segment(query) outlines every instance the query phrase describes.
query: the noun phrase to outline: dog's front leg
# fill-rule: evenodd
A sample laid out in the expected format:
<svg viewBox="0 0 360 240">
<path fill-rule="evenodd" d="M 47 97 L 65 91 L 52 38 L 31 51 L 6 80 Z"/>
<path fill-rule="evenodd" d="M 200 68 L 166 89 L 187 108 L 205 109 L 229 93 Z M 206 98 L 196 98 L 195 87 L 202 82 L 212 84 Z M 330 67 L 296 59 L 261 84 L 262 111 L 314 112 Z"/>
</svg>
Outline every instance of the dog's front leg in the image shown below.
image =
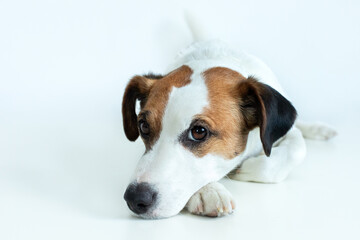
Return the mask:
<svg viewBox="0 0 360 240">
<path fill-rule="evenodd" d="M 206 185 L 199 190 L 191 197 L 186 206 L 186 208 L 190 213 L 200 215 L 215 217 L 227 215 L 232 213 L 235 208 L 234 200 L 233 200 L 232 196 L 228 190 L 221 184 L 217 182 L 213 182 Z"/>
<path fill-rule="evenodd" d="M 268 157 L 264 154 L 254 157 L 248 159 L 243 162 L 240 168 L 227 175 L 232 179 L 242 181 L 247 181 L 267 183 L 278 183 L 285 179 L 293 168 L 304 160 L 306 152 L 306 147 L 304 139 L 301 133 L 297 128 L 294 128 L 289 131 L 281 142 L 277 146 L 273 147 L 270 157 Z"/>
</svg>

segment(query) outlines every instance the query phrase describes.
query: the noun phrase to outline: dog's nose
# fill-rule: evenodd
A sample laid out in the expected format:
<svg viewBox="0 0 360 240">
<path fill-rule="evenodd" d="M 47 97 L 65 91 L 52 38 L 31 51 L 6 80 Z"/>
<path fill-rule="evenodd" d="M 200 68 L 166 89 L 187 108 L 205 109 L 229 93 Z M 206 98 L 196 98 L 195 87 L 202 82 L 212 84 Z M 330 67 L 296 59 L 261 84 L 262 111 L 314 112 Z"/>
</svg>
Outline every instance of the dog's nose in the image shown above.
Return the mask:
<svg viewBox="0 0 360 240">
<path fill-rule="evenodd" d="M 154 204 L 156 199 L 157 193 L 151 186 L 150 184 L 146 183 L 143 182 L 138 184 L 134 183 L 130 184 L 127 189 L 124 195 L 124 198 L 128 205 L 128 206 L 134 213 L 139 214 L 146 213 Z"/>
</svg>

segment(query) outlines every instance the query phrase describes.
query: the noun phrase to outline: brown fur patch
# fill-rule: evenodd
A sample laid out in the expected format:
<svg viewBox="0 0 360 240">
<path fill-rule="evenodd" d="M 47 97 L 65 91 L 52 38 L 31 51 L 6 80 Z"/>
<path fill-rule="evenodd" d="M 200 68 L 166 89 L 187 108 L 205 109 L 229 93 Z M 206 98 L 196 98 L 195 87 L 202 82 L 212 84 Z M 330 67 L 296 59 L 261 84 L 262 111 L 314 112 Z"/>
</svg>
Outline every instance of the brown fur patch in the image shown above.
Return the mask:
<svg viewBox="0 0 360 240">
<path fill-rule="evenodd" d="M 161 124 L 164 111 L 168 101 L 169 95 L 173 87 L 179 88 L 184 86 L 190 83 L 190 77 L 193 72 L 189 67 L 185 65 L 171 72 L 159 80 L 154 81 L 152 85 L 148 95 L 146 98 L 146 102 L 143 107 L 138 117 L 145 117 L 150 127 L 150 134 L 148 139 L 143 138 L 147 149 L 151 148 L 151 147 L 156 141 L 159 137 L 162 128 Z"/>
<path fill-rule="evenodd" d="M 199 157 L 204 156 L 209 153 L 217 154 L 222 156 L 227 159 L 233 158 L 245 149 L 247 137 L 247 132 L 243 130 L 246 126 L 243 115 L 240 111 L 238 85 L 241 82 L 247 79 L 237 72 L 227 68 L 221 67 L 216 67 L 207 70 L 203 74 L 208 90 L 208 94 L 210 105 L 204 112 L 196 117 L 205 121 L 209 124 L 211 130 L 217 132 L 216 136 L 211 137 L 198 148 L 194 149 L 193 153 Z"/>
</svg>

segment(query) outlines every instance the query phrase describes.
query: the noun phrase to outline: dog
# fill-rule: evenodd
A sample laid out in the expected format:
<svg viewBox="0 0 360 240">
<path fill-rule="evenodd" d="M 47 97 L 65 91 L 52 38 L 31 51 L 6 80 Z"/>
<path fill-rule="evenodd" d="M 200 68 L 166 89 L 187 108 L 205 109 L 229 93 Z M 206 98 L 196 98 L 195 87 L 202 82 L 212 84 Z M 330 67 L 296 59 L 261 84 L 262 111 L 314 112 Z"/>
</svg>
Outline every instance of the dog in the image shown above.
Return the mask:
<svg viewBox="0 0 360 240">
<path fill-rule="evenodd" d="M 123 125 L 126 137 L 133 142 L 140 136 L 144 143 L 146 149 L 137 166 L 133 177 L 123 196 L 132 212 L 143 218 L 165 218 L 178 214 L 184 207 L 193 214 L 215 217 L 231 214 L 235 208 L 235 203 L 229 191 L 217 181 L 227 175 L 234 180 L 268 183 L 276 183 L 285 179 L 293 168 L 302 162 L 306 154 L 306 148 L 304 137 L 315 139 L 329 139 L 337 134 L 334 130 L 322 124 L 308 124 L 296 121 L 297 112 L 269 67 L 256 57 L 246 53 L 233 51 L 224 43 L 218 40 L 202 40 L 196 30 L 195 24 L 188 20 L 195 42 L 179 53 L 174 63 L 170 65 L 168 73 L 164 75 L 149 74 L 134 76 L 126 87 L 122 103 Z M 140 112 L 136 111 L 136 101 L 140 101 Z"/>
</svg>

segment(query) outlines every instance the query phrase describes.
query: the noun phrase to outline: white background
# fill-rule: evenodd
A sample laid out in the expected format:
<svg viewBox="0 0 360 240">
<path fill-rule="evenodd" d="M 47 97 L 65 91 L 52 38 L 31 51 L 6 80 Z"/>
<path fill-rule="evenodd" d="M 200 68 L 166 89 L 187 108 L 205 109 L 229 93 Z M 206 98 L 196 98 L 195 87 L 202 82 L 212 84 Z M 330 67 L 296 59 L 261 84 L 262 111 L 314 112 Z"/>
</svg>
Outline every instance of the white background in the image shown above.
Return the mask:
<svg viewBox="0 0 360 240">
<path fill-rule="evenodd" d="M 255 1 L 88 1 L 0 1 L 0 239 L 171 239 L 192 237 L 208 239 L 359 239 L 360 213 L 360 159 L 358 155 L 360 110 L 360 1 L 295 1 L 291 0 Z M 137 219 L 131 215 L 122 197 L 133 169 L 144 148 L 141 142 L 131 143 L 127 141 L 122 130 L 121 107 L 122 93 L 127 82 L 133 75 L 149 72 L 162 73 L 177 51 L 191 42 L 190 34 L 183 19 L 183 9 L 191 10 L 214 35 L 226 41 L 236 48 L 255 54 L 266 62 L 276 74 L 298 110 L 300 119 L 326 122 L 338 128 L 339 136 L 329 142 L 308 141 L 308 155 L 305 162 L 282 183 L 274 185 L 223 181 L 237 201 L 237 211 L 231 216 L 218 219 L 203 218 L 184 213 L 170 219 L 151 221 Z"/>
</svg>

